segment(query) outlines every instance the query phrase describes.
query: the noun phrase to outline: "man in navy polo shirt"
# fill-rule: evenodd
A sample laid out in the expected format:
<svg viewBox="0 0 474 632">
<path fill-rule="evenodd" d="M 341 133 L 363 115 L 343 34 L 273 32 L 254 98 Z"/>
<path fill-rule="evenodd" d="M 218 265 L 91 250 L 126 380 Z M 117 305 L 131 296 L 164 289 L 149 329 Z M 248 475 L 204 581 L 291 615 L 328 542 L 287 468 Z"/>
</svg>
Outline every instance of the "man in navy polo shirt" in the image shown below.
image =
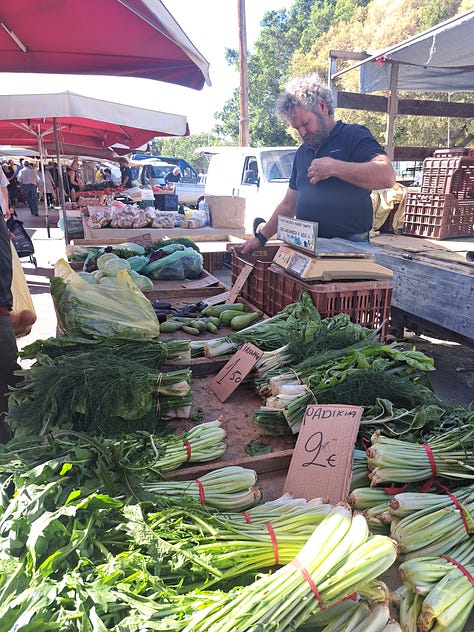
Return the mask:
<svg viewBox="0 0 474 632">
<path fill-rule="evenodd" d="M 340 237 L 355 242 L 368 243 L 373 217 L 373 208 L 370 194 L 372 190 L 392 187 L 395 182 L 395 175 L 391 164 L 384 150 L 365 126 L 334 121 L 334 104 L 330 90 L 322 84 L 318 75 L 312 74 L 305 77 L 292 80 L 277 100 L 277 114 L 297 130 L 303 141 L 296 153 L 287 192 L 269 220 L 253 239 L 249 240 L 243 248 L 243 253 L 251 252 L 264 244 L 277 230 L 278 216 L 294 217 L 304 220 L 318 222 L 318 236 L 324 238 Z"/>
</svg>

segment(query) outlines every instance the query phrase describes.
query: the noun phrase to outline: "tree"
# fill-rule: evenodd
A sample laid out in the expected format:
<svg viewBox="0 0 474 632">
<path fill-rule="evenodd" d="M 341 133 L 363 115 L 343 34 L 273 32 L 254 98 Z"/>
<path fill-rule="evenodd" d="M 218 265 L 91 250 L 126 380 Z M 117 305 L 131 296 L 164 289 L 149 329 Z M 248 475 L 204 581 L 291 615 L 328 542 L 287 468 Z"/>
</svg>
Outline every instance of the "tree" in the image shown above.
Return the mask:
<svg viewBox="0 0 474 632">
<path fill-rule="evenodd" d="M 255 45 L 255 52 L 248 56 L 248 73 L 250 90 L 248 96 L 250 144 L 260 146 L 293 144 L 290 136 L 286 133 L 284 125 L 275 116 L 275 101 L 277 96 L 288 77 L 288 66 L 293 53 L 300 44 L 300 40 L 313 4 L 313 0 L 297 0 L 289 12 L 285 9 L 270 11 L 265 14 L 261 23 L 262 28 L 261 33 Z M 237 89 L 232 97 L 217 116 L 223 121 L 223 131 L 238 142 L 239 134 L 239 92 Z M 228 63 L 238 65 L 238 52 L 229 50 L 226 56 Z"/>
<path fill-rule="evenodd" d="M 186 160 L 198 171 L 207 172 L 208 160 L 204 155 L 194 153 L 200 147 L 223 145 L 224 143 L 215 136 L 210 136 L 204 133 L 182 137 L 160 137 L 153 140 L 151 146 L 151 153 L 154 155 L 159 155 L 182 158 Z"/>
</svg>

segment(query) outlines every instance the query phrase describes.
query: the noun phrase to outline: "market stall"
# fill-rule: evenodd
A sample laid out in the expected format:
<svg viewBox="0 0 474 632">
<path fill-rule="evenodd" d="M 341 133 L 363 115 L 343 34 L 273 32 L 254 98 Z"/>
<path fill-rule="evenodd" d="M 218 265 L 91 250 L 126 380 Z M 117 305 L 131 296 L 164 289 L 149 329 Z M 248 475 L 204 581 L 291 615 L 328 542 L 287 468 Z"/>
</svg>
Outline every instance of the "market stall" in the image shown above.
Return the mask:
<svg viewBox="0 0 474 632">
<path fill-rule="evenodd" d="M 64 619 L 112 627 L 173 626 L 175 630 L 248 630 L 269 617 L 287 630 L 351 629 L 349 621 L 379 630 L 425 629 L 436 619 L 439 629 L 453 630 L 453 616 L 464 628 L 472 607 L 470 579 L 474 553 L 468 530 L 472 513 L 471 456 L 462 450 L 472 442 L 472 411 L 444 403 L 428 385 L 434 361 L 406 344 L 380 341 L 379 321 L 359 322 L 353 304 L 341 302 L 342 311 L 325 312 L 324 303 L 315 304 L 316 286 L 338 287 L 340 293 L 359 283 L 359 295 L 366 280 L 319 281 L 289 300 L 271 317 L 256 309 L 249 297 L 269 304 L 267 270 L 277 262 L 254 259 L 252 283 L 241 286 L 232 304 L 218 295 L 194 296 L 192 304 L 183 284 L 195 281 L 161 281 L 173 284 L 177 293 L 164 301 L 162 290 L 138 291 L 131 270 L 151 260 L 123 247 L 96 254 L 90 273 L 74 272 L 66 262 L 58 262 L 51 285 L 60 331 L 57 337 L 29 345 L 22 354 L 33 363 L 12 395 L 8 423 L 16 437 L 0 449 L 0 472 L 12 482 L 3 490 L 0 529 L 2 548 L 18 578 L 14 587 L 0 569 L 0 623 L 27 618 L 32 626 L 45 619 L 51 626 Z M 328 415 L 334 420 L 322 430 L 328 438 L 331 424 L 343 424 L 327 447 L 307 442 Z M 238 250 L 232 250 L 235 283 L 228 289 L 232 293 L 244 268 Z M 457 597 L 455 604 L 434 599 L 438 591 L 452 585 Z M 328 471 L 329 493 L 323 488 L 324 469 Z M 289 603 L 289 590 L 297 592 L 299 600 Z M 302 453 L 313 466 L 300 467 Z M 85 593 L 87 600 L 74 601 L 70 596 Z M 429 532 L 422 527 L 428 519 L 434 526 Z M 45 598 L 32 600 L 32 591 Z"/>
</svg>

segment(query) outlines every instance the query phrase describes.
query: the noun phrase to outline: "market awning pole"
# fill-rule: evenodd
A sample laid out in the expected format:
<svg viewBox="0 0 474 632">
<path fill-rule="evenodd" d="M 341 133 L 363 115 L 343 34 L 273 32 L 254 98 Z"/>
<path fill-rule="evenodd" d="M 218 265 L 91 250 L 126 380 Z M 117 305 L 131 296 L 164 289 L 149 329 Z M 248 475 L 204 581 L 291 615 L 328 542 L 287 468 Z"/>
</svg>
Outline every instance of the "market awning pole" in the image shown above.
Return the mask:
<svg viewBox="0 0 474 632">
<path fill-rule="evenodd" d="M 60 151 L 58 131 L 57 124 L 57 119 L 55 116 L 53 119 L 53 127 L 54 139 L 58 169 L 58 176 L 60 193 L 60 197 L 63 221 L 64 225 L 64 232 L 66 245 L 70 244 L 69 243 L 69 237 L 67 223 L 67 218 L 65 206 L 65 197 L 64 184 L 62 174 L 62 169 L 60 159 Z"/>
<path fill-rule="evenodd" d="M 48 238 L 50 238 L 49 213 L 47 196 L 46 189 L 46 181 L 44 165 L 44 150 L 39 124 L 37 127 L 37 133 L 38 143 L 40 155 L 40 163 L 42 182 L 44 207 L 45 209 L 45 218 L 47 233 Z"/>
</svg>

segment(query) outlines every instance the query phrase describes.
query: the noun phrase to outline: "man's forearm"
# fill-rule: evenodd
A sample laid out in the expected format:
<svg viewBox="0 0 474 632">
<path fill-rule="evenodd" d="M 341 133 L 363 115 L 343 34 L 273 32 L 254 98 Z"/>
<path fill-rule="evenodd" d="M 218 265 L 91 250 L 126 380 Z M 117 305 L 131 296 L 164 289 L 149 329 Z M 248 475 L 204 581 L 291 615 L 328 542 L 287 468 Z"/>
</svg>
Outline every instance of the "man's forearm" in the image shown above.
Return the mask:
<svg viewBox="0 0 474 632">
<path fill-rule="evenodd" d="M 371 190 L 383 189 L 392 187 L 395 182 L 395 178 L 392 166 L 387 163 L 376 161 L 372 161 L 367 163 L 361 163 L 341 162 L 340 167 L 341 171 L 338 177 L 354 185 Z"/>
<path fill-rule="evenodd" d="M 381 155 L 368 162 L 360 163 L 340 161 L 329 157 L 318 158 L 313 160 L 310 165 L 308 171 L 308 177 L 311 184 L 331 177 L 335 177 L 354 185 L 369 190 L 383 189 L 392 187 L 395 182 L 395 176 L 392 165 L 385 155 Z"/>
</svg>

